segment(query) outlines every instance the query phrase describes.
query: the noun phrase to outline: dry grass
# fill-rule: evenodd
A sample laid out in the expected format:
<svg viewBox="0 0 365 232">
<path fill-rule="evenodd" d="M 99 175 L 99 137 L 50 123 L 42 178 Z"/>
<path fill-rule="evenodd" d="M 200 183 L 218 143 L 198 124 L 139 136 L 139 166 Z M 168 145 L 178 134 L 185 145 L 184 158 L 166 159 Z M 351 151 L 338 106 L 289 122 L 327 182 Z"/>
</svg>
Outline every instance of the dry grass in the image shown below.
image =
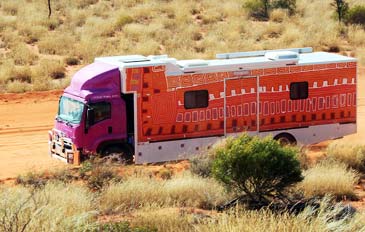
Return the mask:
<svg viewBox="0 0 365 232">
<path fill-rule="evenodd" d="M 319 210 L 315 210 L 308 208 L 303 212 L 297 216 L 291 215 L 285 213 L 281 214 L 276 214 L 272 212 L 264 210 L 260 211 L 241 211 L 224 214 L 218 217 L 214 217 L 206 222 L 196 226 L 196 231 L 203 232 L 239 232 L 262 231 L 272 232 L 281 231 L 314 231 L 318 232 L 333 231 L 359 231 L 365 229 L 363 221 L 365 215 L 357 215 L 357 217 L 349 220 L 342 220 L 334 221 L 330 219 L 339 212 L 340 209 L 338 205 L 334 210 L 328 210 L 325 208 L 329 205 L 323 204 Z"/>
<path fill-rule="evenodd" d="M 365 146 L 360 144 L 344 142 L 339 140 L 331 143 L 327 148 L 327 154 L 328 158 L 336 160 L 346 164 L 347 165 L 352 168 L 356 169 L 360 171 L 365 171 Z"/>
<path fill-rule="evenodd" d="M 358 177 L 357 173 L 353 170 L 348 168 L 345 164 L 332 161 L 328 160 L 323 161 L 318 163 L 314 166 L 308 170 L 304 171 L 304 179 L 299 185 L 299 189 L 301 189 L 306 197 L 321 196 L 328 194 L 330 194 L 338 197 L 342 197 L 346 196 L 351 197 L 355 196 L 354 191 L 354 185 L 358 182 Z"/>
<path fill-rule="evenodd" d="M 26 231 L 73 231 L 78 230 L 90 224 L 93 220 L 95 213 L 92 203 L 93 197 L 85 188 L 72 185 L 65 185 L 58 183 L 49 183 L 44 188 L 37 190 L 22 187 L 0 188 L 0 217 L 2 221 L 0 227 L 0 231 L 20 231 L 22 227 L 29 223 L 26 227 Z"/>
<path fill-rule="evenodd" d="M 130 178 L 120 183 L 109 186 L 103 193 L 100 200 L 100 204 L 101 210 L 108 213 L 113 212 L 127 211 L 146 206 L 184 206 L 195 207 L 212 208 L 228 200 L 229 196 L 225 192 L 222 186 L 213 180 L 193 176 L 189 174 L 185 174 L 184 176 L 174 177 L 168 180 L 158 180 L 146 178 Z"/>
<path fill-rule="evenodd" d="M 319 209 L 307 208 L 298 215 L 292 215 L 285 213 L 275 213 L 268 210 L 253 211 L 245 210 L 239 206 L 223 213 L 219 213 L 214 210 L 203 210 L 198 207 L 205 207 L 207 202 L 211 205 L 227 200 L 227 196 L 223 191 L 222 187 L 212 180 L 200 178 L 186 174 L 167 180 L 146 179 L 146 177 L 134 177 L 117 184 L 112 184 L 100 193 L 90 191 L 80 182 L 74 183 L 70 182 L 69 170 L 59 170 L 52 175 L 64 182 L 55 182 L 51 180 L 40 185 L 34 185 L 34 181 L 44 174 L 29 174 L 21 180 L 28 182 L 25 186 L 0 187 L 0 231 L 19 231 L 15 227 L 20 227 L 29 222 L 25 231 L 100 231 L 100 228 L 121 228 L 126 226 L 100 227 L 97 217 L 105 222 L 130 222 L 130 228 L 148 228 L 163 232 L 172 231 L 222 232 L 229 231 L 325 231 L 363 231 L 365 227 L 365 215 L 361 212 L 349 217 L 333 220 L 341 210 L 341 205 L 335 205 L 327 196 L 322 201 Z M 104 215 L 111 212 L 120 214 Z"/>
<path fill-rule="evenodd" d="M 365 220 L 365 214 L 358 214 L 351 218 L 346 217 L 341 220 L 331 220 L 341 211 L 341 205 L 337 204 L 331 209 L 328 208 L 332 205 L 327 197 L 321 203 L 320 208 L 316 210 L 309 207 L 297 216 L 285 213 L 277 214 L 268 210 L 252 211 L 244 210 L 237 208 L 224 213 L 218 213 L 195 210 L 171 208 L 144 208 L 136 212 L 130 223 L 134 226 L 138 226 L 154 228 L 161 232 L 168 231 L 186 231 L 209 232 L 240 232 L 263 231 L 273 232 L 280 231 L 312 231 L 321 232 L 334 231 L 338 232 L 351 231 L 361 231 L 365 229 L 364 218 Z"/>
</svg>

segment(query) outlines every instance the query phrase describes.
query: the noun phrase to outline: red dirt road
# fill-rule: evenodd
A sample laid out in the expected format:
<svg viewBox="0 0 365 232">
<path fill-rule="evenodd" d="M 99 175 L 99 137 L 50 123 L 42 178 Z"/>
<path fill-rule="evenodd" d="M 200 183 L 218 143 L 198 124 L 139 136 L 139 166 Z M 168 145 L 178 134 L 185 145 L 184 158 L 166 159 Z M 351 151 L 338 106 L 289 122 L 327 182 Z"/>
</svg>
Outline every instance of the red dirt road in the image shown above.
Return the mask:
<svg viewBox="0 0 365 232">
<path fill-rule="evenodd" d="M 48 156 L 48 140 L 47 131 L 53 127 L 53 120 L 57 111 L 58 99 L 62 91 L 49 91 L 49 92 L 17 94 L 4 94 L 0 95 L 0 179 L 15 177 L 20 174 L 30 171 L 51 169 L 65 164 Z"/>
<path fill-rule="evenodd" d="M 20 94 L 0 94 L 0 179 L 10 178 L 31 171 L 48 170 L 64 166 L 65 164 L 48 156 L 48 136 L 47 131 L 53 127 L 54 118 L 57 112 L 58 100 L 63 91 L 56 91 L 39 92 Z M 342 139 L 351 142 L 365 143 L 365 90 L 365 69 L 361 67 L 358 83 L 358 133 L 353 135 L 348 136 Z M 318 149 L 313 148 L 313 156 L 316 156 Z"/>
</svg>

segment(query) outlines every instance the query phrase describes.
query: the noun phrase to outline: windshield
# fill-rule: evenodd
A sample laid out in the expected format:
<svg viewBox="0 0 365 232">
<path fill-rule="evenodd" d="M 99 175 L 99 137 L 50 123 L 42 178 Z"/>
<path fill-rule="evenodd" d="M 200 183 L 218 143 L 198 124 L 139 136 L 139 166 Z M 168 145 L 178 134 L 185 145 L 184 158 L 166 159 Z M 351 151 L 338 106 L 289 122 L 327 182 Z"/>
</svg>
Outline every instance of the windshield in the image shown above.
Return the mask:
<svg viewBox="0 0 365 232">
<path fill-rule="evenodd" d="M 80 123 L 83 110 L 84 106 L 84 104 L 80 102 L 67 97 L 62 96 L 60 100 L 59 107 L 58 118 L 67 122 L 68 122 L 76 124 Z"/>
</svg>

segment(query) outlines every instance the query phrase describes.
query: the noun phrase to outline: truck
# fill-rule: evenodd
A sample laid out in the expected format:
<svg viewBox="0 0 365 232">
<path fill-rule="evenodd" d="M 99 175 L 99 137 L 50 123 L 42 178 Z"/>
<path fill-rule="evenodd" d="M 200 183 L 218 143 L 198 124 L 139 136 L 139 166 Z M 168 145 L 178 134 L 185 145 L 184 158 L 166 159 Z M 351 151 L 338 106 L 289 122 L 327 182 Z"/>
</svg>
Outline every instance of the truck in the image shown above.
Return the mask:
<svg viewBox="0 0 365 232">
<path fill-rule="evenodd" d="M 216 59 L 208 60 L 199 59 L 179 60 L 163 55 L 153 55 L 147 56 L 137 55 L 115 56 L 95 58 L 94 62 L 82 68 L 76 73 L 60 98 L 58 112 L 53 129 L 49 131 L 49 151 L 52 156 L 76 165 L 94 154 L 106 155 L 117 154 L 138 164 L 160 162 L 184 159 L 210 148 L 219 139 L 245 132 L 249 134 L 263 136 L 270 135 L 284 143 L 310 144 L 341 137 L 356 132 L 356 100 L 357 62 L 355 58 L 327 52 L 313 52 L 312 48 L 285 49 L 217 54 Z"/>
</svg>

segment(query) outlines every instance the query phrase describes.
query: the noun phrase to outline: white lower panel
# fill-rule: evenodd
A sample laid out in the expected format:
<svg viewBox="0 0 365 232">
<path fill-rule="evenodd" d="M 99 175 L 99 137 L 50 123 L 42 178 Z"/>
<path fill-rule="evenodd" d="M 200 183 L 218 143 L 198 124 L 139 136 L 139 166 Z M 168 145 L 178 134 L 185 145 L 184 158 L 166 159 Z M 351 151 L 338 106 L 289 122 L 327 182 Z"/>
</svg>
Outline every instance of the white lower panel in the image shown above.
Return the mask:
<svg viewBox="0 0 365 232">
<path fill-rule="evenodd" d="M 225 137 L 205 137 L 203 138 L 199 138 L 180 140 L 169 141 L 139 144 L 136 148 L 135 155 L 135 162 L 138 164 L 180 160 L 185 159 L 197 154 L 210 147 L 216 142 Z M 288 133 L 294 136 L 298 143 L 303 145 L 317 143 L 325 140 L 338 138 L 349 134 L 356 133 L 356 124 L 327 124 L 329 125 L 310 126 L 312 127 L 305 128 L 282 130 L 266 132 L 260 132 L 258 136 L 263 136 L 272 135 L 273 137 L 281 133 Z M 235 133 L 233 134 L 229 134 L 229 136 L 236 136 L 240 134 Z M 253 135 L 258 134 L 255 132 L 251 132 L 248 134 Z"/>
</svg>

